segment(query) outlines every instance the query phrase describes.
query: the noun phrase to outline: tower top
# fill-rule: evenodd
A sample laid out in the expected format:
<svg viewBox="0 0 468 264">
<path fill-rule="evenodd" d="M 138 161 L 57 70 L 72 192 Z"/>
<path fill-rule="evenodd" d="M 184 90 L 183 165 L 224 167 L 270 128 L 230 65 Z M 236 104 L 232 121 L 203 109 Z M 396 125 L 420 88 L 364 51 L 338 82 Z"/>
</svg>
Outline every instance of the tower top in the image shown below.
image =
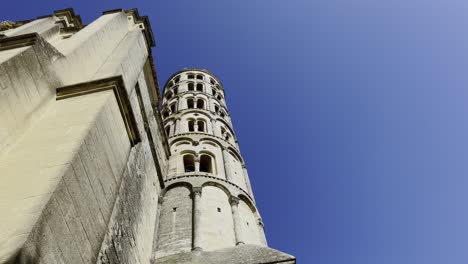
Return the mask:
<svg viewBox="0 0 468 264">
<path fill-rule="evenodd" d="M 221 89 L 224 90 L 223 84 L 222 83 L 213 73 L 206 69 L 198 68 L 183 68 L 183 69 L 176 72 L 169 77 L 166 81 L 163 87 L 163 94 L 164 92 L 164 91 L 169 82 L 177 75 L 185 72 L 196 71 L 202 72 L 208 74 L 215 79 L 220 86 Z"/>
</svg>

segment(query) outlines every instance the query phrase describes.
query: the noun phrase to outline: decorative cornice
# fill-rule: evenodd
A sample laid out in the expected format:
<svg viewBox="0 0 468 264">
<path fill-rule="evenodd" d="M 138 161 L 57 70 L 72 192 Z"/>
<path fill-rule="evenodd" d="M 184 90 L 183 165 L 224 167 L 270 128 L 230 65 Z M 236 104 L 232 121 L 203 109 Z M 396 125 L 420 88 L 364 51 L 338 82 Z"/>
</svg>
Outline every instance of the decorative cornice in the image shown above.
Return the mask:
<svg viewBox="0 0 468 264">
<path fill-rule="evenodd" d="M 174 77 L 179 74 L 184 72 L 197 71 L 202 72 L 208 74 L 216 80 L 220 86 L 221 90 L 225 91 L 224 90 L 223 84 L 221 82 L 214 74 L 209 71 L 205 69 L 197 68 L 185 68 L 183 69 L 178 71 L 171 75 L 166 81 L 163 87 L 163 95 L 169 81 Z"/>
<path fill-rule="evenodd" d="M 63 87 L 57 88 L 56 93 L 56 100 L 63 100 L 72 97 L 85 95 L 109 90 L 113 90 L 122 117 L 126 128 L 129 139 L 133 147 L 134 146 L 141 141 L 140 137 L 128 94 L 125 88 L 122 76 L 117 76 L 84 83 L 81 83 Z"/>
<path fill-rule="evenodd" d="M 249 198 L 251 203 L 254 205 L 255 205 L 255 203 L 249 193 L 239 186 L 231 182 L 221 178 L 217 177 L 199 174 L 191 174 L 189 175 L 183 175 L 172 177 L 168 179 L 165 180 L 164 183 L 167 183 L 166 186 L 169 186 L 170 182 L 178 180 L 185 178 L 205 178 L 217 180 L 221 182 L 226 183 L 240 190 L 243 194 Z M 196 188 L 198 187 L 194 187 L 192 188 Z"/>
<path fill-rule="evenodd" d="M 148 16 L 140 16 L 137 8 L 126 10 L 120 9 L 116 9 L 105 11 L 104 10 L 103 15 L 124 12 L 127 16 L 132 16 L 135 22 L 135 24 L 142 23 L 144 26 L 143 30 L 142 30 L 146 40 L 149 47 L 155 47 L 156 42 L 154 36 Z"/>
<path fill-rule="evenodd" d="M 40 36 L 36 33 L 28 33 L 30 34 L 25 34 L 16 36 L 8 37 L 4 37 L 0 38 L 0 51 L 18 48 L 29 46 L 31 46 L 35 44 L 39 37 Z"/>
</svg>

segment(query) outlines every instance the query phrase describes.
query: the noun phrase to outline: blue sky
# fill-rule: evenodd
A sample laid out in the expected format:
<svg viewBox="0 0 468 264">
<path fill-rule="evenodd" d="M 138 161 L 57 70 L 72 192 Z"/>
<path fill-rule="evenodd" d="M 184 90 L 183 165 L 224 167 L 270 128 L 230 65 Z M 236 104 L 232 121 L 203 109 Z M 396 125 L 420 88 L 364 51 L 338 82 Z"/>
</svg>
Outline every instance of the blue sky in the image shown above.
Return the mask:
<svg viewBox="0 0 468 264">
<path fill-rule="evenodd" d="M 407 0 L 379 1 L 375 0 L 201 1 L 74 1 L 67 0 L 31 1 L 16 0 L 1 4 L 0 19 L 28 19 L 51 13 L 55 9 L 71 7 L 88 23 L 106 9 L 138 7 L 141 14 L 150 16 L 157 43 L 154 53 L 158 76 L 162 82 L 174 72 L 185 67 L 199 67 L 209 69 L 221 79 L 225 87 L 228 105 L 243 155 L 246 160 L 258 205 L 263 216 L 270 246 L 297 256 L 299 263 L 337 264 L 390 263 L 460 264 L 468 262 L 468 117 L 468 1 Z"/>
</svg>

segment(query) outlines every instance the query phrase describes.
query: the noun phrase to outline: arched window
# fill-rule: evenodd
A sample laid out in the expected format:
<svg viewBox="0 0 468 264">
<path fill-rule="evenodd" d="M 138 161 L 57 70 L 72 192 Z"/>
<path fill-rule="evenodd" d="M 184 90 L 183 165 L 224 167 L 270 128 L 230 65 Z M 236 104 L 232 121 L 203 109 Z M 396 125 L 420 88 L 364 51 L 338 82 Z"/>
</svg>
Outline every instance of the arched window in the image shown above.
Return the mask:
<svg viewBox="0 0 468 264">
<path fill-rule="evenodd" d="M 223 127 L 221 127 L 221 134 L 225 135 L 224 134 L 226 133 L 226 129 Z"/>
<path fill-rule="evenodd" d="M 187 106 L 189 109 L 194 108 L 194 100 L 192 99 L 187 99 Z"/>
<path fill-rule="evenodd" d="M 221 95 L 218 95 L 217 98 L 218 100 L 222 100 L 222 99 Z"/>
<path fill-rule="evenodd" d="M 172 113 L 175 113 L 176 111 L 176 103 L 174 103 L 170 105 L 170 109 Z"/>
<path fill-rule="evenodd" d="M 194 79 L 194 75 L 192 74 L 188 74 L 188 79 Z"/>
<path fill-rule="evenodd" d="M 218 113 L 219 109 L 220 109 L 218 105 L 213 106 L 215 107 L 215 113 Z"/>
<path fill-rule="evenodd" d="M 195 128 L 194 130 L 195 121 L 193 120 L 189 120 L 188 123 L 188 128 L 190 132 L 194 132 Z"/>
<path fill-rule="evenodd" d="M 197 108 L 202 109 L 204 109 L 204 100 L 200 99 L 198 99 L 197 102 Z"/>
<path fill-rule="evenodd" d="M 213 85 L 215 85 L 215 83 L 214 79 L 210 78 L 210 83 Z"/>
<path fill-rule="evenodd" d="M 224 111 L 222 111 L 221 110 L 220 115 L 223 119 L 225 116 L 225 115 Z"/>
<path fill-rule="evenodd" d="M 194 156 L 192 155 L 185 155 L 183 156 L 184 170 L 186 172 L 193 172 L 195 171 L 195 167 Z"/>
<path fill-rule="evenodd" d="M 165 127 L 167 137 L 168 136 L 170 136 L 170 127 L 171 129 L 170 125 L 169 125 Z"/>
<path fill-rule="evenodd" d="M 197 79 L 203 80 L 203 75 L 197 75 L 196 78 Z"/>
<path fill-rule="evenodd" d="M 166 95 L 166 100 L 167 100 L 171 99 L 173 95 L 172 92 L 168 92 Z"/>
<path fill-rule="evenodd" d="M 232 136 L 228 133 L 225 134 L 225 139 L 226 141 L 230 141 L 231 137 Z"/>
<path fill-rule="evenodd" d="M 199 83 L 197 83 L 196 88 L 196 90 L 202 92 L 203 90 L 203 84 Z"/>
<path fill-rule="evenodd" d="M 207 155 L 201 155 L 200 160 L 200 172 L 214 173 L 213 172 L 213 164 L 211 156 Z"/>
<path fill-rule="evenodd" d="M 200 132 L 205 132 L 205 122 L 200 120 L 198 122 L 197 120 L 198 130 Z"/>
<path fill-rule="evenodd" d="M 175 86 L 173 89 L 174 94 L 178 94 L 178 86 Z"/>
<path fill-rule="evenodd" d="M 169 116 L 169 112 L 166 108 L 166 110 L 164 110 L 163 114 L 163 118 L 167 118 Z"/>
<path fill-rule="evenodd" d="M 174 82 L 172 81 L 170 82 L 169 83 L 169 87 L 170 87 L 174 86 Z"/>
<path fill-rule="evenodd" d="M 177 76 L 174 80 L 175 83 L 178 83 L 180 80 L 180 76 Z"/>
<path fill-rule="evenodd" d="M 215 90 L 213 88 L 212 90 L 212 95 L 216 97 L 217 94 Z"/>
<path fill-rule="evenodd" d="M 188 83 L 188 90 L 190 91 L 194 91 L 194 83 Z"/>
</svg>

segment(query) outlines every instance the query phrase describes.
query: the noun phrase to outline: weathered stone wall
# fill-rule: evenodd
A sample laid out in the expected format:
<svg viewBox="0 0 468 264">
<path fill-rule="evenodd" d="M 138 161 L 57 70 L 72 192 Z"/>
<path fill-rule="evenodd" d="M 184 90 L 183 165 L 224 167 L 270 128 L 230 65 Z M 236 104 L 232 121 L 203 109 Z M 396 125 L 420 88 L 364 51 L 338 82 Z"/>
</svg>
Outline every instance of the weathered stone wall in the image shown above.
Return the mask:
<svg viewBox="0 0 468 264">
<path fill-rule="evenodd" d="M 158 236 L 156 244 L 156 256 L 158 257 L 183 252 L 189 252 L 192 248 L 192 207 L 191 190 L 185 186 L 177 186 L 167 191 L 164 196 L 162 203 L 159 220 Z"/>
<path fill-rule="evenodd" d="M 234 227 L 231 207 L 229 203 L 229 198 L 225 191 L 215 186 L 204 186 L 202 192 L 202 206 L 201 204 L 202 212 L 201 222 L 202 244 L 202 248 L 205 250 L 210 251 L 223 248 L 235 246 L 236 242 L 235 240 Z"/>
</svg>

